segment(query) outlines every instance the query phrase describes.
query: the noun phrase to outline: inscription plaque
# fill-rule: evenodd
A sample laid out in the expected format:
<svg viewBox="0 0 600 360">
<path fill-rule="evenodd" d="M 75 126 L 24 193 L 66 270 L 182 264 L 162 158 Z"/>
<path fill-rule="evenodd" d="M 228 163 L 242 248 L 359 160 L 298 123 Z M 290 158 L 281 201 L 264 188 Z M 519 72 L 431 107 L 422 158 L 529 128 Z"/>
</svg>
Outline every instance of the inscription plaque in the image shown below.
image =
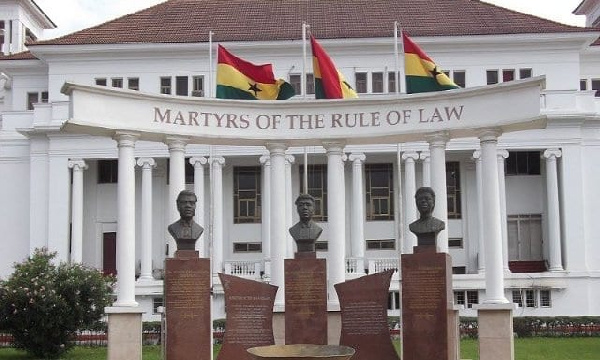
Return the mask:
<svg viewBox="0 0 600 360">
<path fill-rule="evenodd" d="M 451 259 L 448 254 L 429 251 L 415 251 L 414 254 L 401 254 L 402 274 L 402 316 L 403 360 L 432 359 L 448 359 L 451 353 L 450 349 L 455 345 L 450 342 L 449 335 L 449 315 L 453 308 Z"/>
<path fill-rule="evenodd" d="M 352 359 L 361 360 L 379 359 L 384 360 L 399 360 L 391 340 L 387 319 L 387 307 L 389 286 L 394 270 L 390 270 L 369 275 L 334 285 L 340 301 L 342 326 L 340 344 L 354 348 L 356 352 Z"/>
<path fill-rule="evenodd" d="M 210 276 L 210 260 L 197 258 L 172 258 L 165 261 L 165 303 L 167 331 L 166 338 L 166 360 L 188 359 L 193 360 L 211 360 L 211 339 Z"/>
<path fill-rule="evenodd" d="M 274 345 L 274 340 L 272 323 L 273 307 L 277 290 L 277 286 L 220 273 L 219 276 L 223 285 L 225 294 L 226 328 L 223 344 L 217 359 L 234 359 L 238 360 L 251 359 L 247 349 L 252 347 Z"/>
<path fill-rule="evenodd" d="M 284 265 L 285 285 L 285 344 L 304 344 L 327 345 L 327 296 L 326 263 L 324 259 L 285 259 Z"/>
</svg>

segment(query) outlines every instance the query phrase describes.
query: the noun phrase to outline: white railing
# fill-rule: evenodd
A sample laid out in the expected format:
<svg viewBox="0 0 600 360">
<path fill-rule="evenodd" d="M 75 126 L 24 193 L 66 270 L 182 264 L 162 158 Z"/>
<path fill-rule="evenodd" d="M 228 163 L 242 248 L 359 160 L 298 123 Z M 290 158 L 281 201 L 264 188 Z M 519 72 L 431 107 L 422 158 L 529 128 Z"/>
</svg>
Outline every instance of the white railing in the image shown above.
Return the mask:
<svg viewBox="0 0 600 360">
<path fill-rule="evenodd" d="M 399 270 L 399 258 L 379 258 L 377 259 L 369 259 L 369 274 L 372 274 L 392 269 L 398 272 Z"/>
<path fill-rule="evenodd" d="M 261 261 L 250 261 L 226 261 L 224 264 L 225 274 L 238 276 L 240 277 L 252 279 L 261 279 Z"/>
</svg>

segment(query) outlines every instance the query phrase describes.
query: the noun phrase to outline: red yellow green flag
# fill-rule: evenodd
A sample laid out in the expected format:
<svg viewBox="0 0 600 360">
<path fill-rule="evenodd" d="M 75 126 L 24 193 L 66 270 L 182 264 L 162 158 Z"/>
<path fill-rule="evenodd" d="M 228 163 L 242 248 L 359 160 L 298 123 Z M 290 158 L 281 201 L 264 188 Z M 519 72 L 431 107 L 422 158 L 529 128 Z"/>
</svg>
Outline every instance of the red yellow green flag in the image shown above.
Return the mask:
<svg viewBox="0 0 600 360">
<path fill-rule="evenodd" d="M 284 100 L 296 95 L 293 87 L 288 83 L 281 79 L 275 79 L 271 64 L 256 65 L 235 56 L 225 49 L 223 46 L 219 45 L 218 50 L 217 81 L 216 97 L 223 99 L 266 100 Z"/>
<path fill-rule="evenodd" d="M 315 84 L 315 99 L 333 99 L 358 98 L 357 94 L 345 80 L 342 74 L 338 71 L 333 62 L 321 46 L 317 42 L 311 34 L 311 46 L 313 58 L 313 68 Z"/>
<path fill-rule="evenodd" d="M 402 34 L 405 57 L 406 86 L 408 94 L 415 93 L 439 91 L 459 88 L 435 63 L 426 53 L 403 32 Z"/>
</svg>

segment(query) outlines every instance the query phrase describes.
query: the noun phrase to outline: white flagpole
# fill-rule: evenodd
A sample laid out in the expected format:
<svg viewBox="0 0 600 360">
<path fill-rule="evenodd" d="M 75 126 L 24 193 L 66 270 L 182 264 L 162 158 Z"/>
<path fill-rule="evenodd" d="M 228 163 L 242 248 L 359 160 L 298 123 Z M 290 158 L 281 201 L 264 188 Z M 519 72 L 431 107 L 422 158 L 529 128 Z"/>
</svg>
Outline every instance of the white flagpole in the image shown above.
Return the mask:
<svg viewBox="0 0 600 360">
<path fill-rule="evenodd" d="M 406 57 L 404 48 L 404 44 L 403 29 L 401 28 L 399 29 L 400 35 L 400 52 L 402 53 L 403 61 L 401 62 L 401 66 L 400 66 L 402 74 L 404 74 L 404 76 L 399 76 L 398 82 L 401 86 L 400 88 L 406 89 L 405 78 L 406 73 L 405 68 L 405 59 Z"/>
<path fill-rule="evenodd" d="M 306 86 L 306 71 L 307 63 L 306 59 L 307 55 L 306 46 L 306 33 L 309 26 L 304 21 L 302 25 L 303 55 L 303 72 L 301 80 L 301 90 L 303 98 L 305 100 L 307 95 Z M 306 145 L 304 148 L 304 158 L 303 189 L 303 193 L 308 194 L 308 151 Z"/>
<path fill-rule="evenodd" d="M 214 33 L 211 31 L 209 31 L 209 74 L 208 89 L 207 93 L 208 97 L 214 97 L 213 90 L 214 92 L 213 81 L 213 53 L 212 38 Z"/>
<path fill-rule="evenodd" d="M 404 246 L 404 223 L 403 200 L 402 177 L 402 162 L 401 145 L 399 142 L 397 145 L 397 157 L 398 195 L 398 229 L 399 247 L 399 251 L 402 255 Z"/>
<path fill-rule="evenodd" d="M 398 94 L 399 92 L 399 83 L 400 79 L 399 72 L 399 60 L 398 39 L 398 23 L 396 20 L 394 23 L 394 48 L 395 70 L 395 93 Z"/>
</svg>

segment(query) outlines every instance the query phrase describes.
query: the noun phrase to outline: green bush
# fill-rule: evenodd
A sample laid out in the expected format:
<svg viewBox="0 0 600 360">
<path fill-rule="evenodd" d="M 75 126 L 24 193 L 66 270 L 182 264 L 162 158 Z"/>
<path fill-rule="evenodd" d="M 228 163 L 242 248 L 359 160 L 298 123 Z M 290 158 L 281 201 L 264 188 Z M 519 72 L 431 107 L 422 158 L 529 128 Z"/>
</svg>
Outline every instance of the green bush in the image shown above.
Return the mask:
<svg viewBox="0 0 600 360">
<path fill-rule="evenodd" d="M 97 270 L 78 264 L 61 263 L 57 266 L 52 262 L 56 255 L 44 249 L 37 249 L 32 257 L 15 265 L 13 274 L 5 281 L 0 281 L 0 327 L 13 335 L 14 345 L 39 358 L 51 359 L 56 358 L 70 349 L 78 329 L 93 328 L 103 315 L 104 308 L 112 303 L 111 288 L 114 280 L 110 277 L 105 277 Z"/>
</svg>

